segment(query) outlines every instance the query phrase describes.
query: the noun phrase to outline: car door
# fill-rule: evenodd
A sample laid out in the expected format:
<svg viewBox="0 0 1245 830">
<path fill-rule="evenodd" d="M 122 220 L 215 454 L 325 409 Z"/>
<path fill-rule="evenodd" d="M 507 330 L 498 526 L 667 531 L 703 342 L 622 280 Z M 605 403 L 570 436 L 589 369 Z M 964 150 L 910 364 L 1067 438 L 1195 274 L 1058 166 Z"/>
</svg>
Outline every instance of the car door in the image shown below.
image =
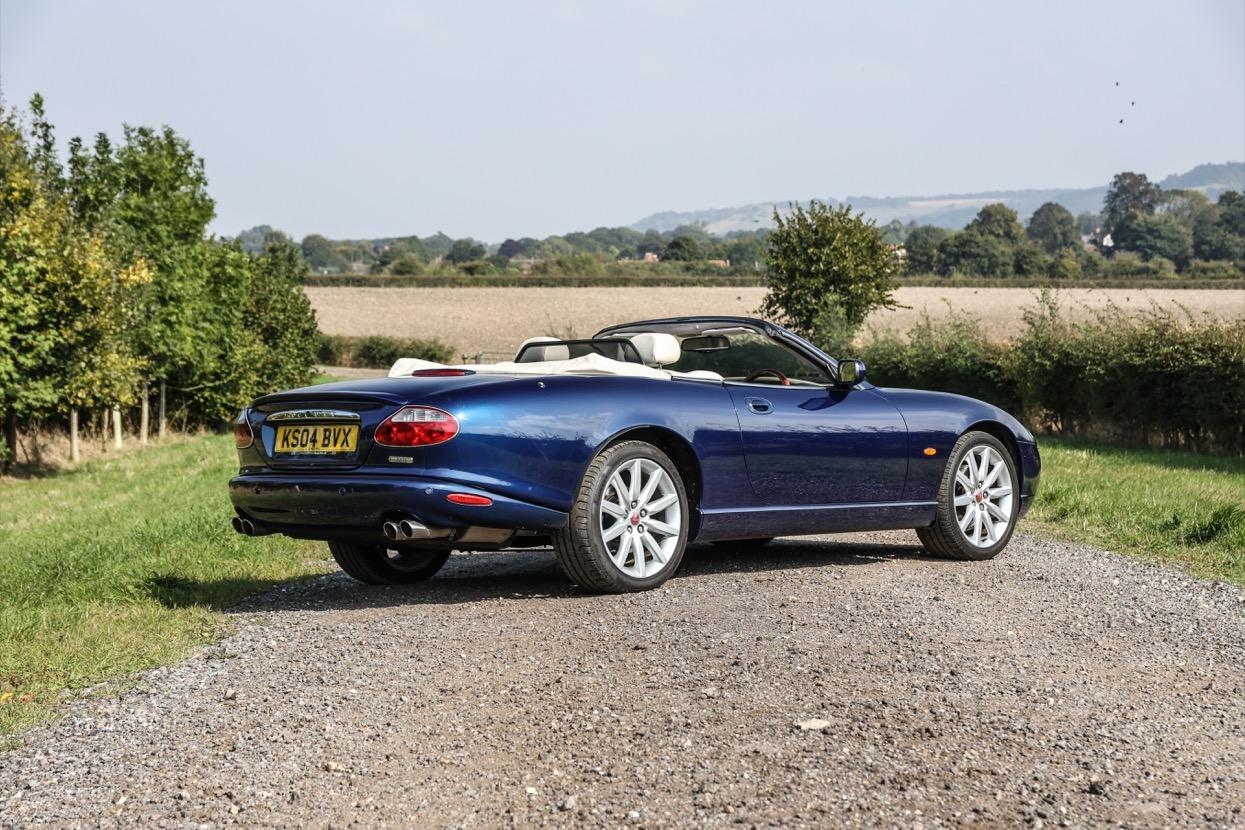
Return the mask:
<svg viewBox="0 0 1245 830">
<path fill-rule="evenodd" d="M 898 501 L 903 493 L 907 471 L 908 439 L 905 424 L 899 410 L 871 389 L 847 389 L 794 385 L 726 383 L 738 416 L 748 477 L 759 504 L 782 505 L 856 504 Z"/>
</svg>

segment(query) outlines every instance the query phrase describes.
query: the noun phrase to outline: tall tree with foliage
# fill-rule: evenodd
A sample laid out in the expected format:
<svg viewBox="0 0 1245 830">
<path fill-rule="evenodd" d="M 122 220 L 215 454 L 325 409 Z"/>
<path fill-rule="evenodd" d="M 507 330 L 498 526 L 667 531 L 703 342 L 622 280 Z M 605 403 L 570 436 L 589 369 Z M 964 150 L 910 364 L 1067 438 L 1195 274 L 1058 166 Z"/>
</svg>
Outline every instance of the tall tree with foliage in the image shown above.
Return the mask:
<svg viewBox="0 0 1245 830">
<path fill-rule="evenodd" d="M 1011 244 L 1017 244 L 1025 238 L 1025 231 L 1015 211 L 1001 203 L 993 203 L 983 207 L 966 228 L 967 231 L 974 232 Z"/>
<path fill-rule="evenodd" d="M 30 142 L 10 114 L 0 120 L 0 404 L 5 412 L 5 438 L 0 467 L 12 462 L 17 419 L 58 412 L 73 406 L 118 406 L 132 403 L 143 364 L 126 333 L 135 325 L 138 292 L 150 281 L 151 273 L 142 258 L 121 264 L 99 227 L 78 220 L 71 188 L 74 171 L 67 177 L 56 155 L 52 126 L 45 119 L 40 97 L 32 99 L 33 135 Z"/>
<path fill-rule="evenodd" d="M 906 265 L 908 273 L 918 275 L 937 273 L 938 269 L 938 246 L 950 235 L 946 229 L 932 225 L 922 225 L 913 229 L 908 233 L 905 245 L 907 258 Z"/>
<path fill-rule="evenodd" d="M 1145 261 L 1160 257 L 1171 261 L 1179 268 L 1186 267 L 1193 254 L 1193 232 L 1173 216 L 1165 214 L 1139 215 L 1121 226 L 1116 241 L 1116 249 L 1138 253 Z"/>
<path fill-rule="evenodd" d="M 1121 228 L 1135 217 L 1153 213 L 1161 198 L 1160 188 L 1149 180 L 1146 175 L 1130 172 L 1121 172 L 1114 177 L 1104 198 L 1103 222 L 1106 232 L 1113 235 L 1118 234 Z"/>
<path fill-rule="evenodd" d="M 1053 202 L 1046 202 L 1037 209 L 1030 219 L 1026 232 L 1029 239 L 1039 245 L 1049 254 L 1053 255 L 1063 248 L 1080 246 L 1080 229 L 1074 216 L 1063 206 Z"/>
<path fill-rule="evenodd" d="M 766 253 L 768 291 L 761 310 L 800 333 L 828 347 L 841 348 L 859 328 L 873 309 L 895 307 L 893 295 L 899 262 L 894 248 L 884 243 L 873 221 L 866 219 L 863 213 L 853 213 L 849 204 L 835 208 L 813 199 L 806 209 L 796 203 L 785 217 L 774 210 L 775 229 L 767 238 Z"/>
</svg>

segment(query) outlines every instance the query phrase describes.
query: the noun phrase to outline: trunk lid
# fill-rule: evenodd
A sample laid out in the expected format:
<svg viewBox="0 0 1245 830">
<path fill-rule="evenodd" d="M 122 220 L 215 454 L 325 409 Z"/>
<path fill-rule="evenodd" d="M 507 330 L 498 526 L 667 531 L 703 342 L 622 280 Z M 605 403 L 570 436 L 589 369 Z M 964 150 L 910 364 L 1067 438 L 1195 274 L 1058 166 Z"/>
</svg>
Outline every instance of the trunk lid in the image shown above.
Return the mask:
<svg viewBox="0 0 1245 830">
<path fill-rule="evenodd" d="M 501 375 L 468 375 L 459 377 L 387 378 L 348 381 L 285 391 L 260 397 L 253 402 L 248 417 L 257 450 L 267 467 L 274 470 L 311 470 L 338 471 L 354 469 L 362 465 L 374 446 L 373 435 L 379 424 L 403 406 L 421 403 L 444 392 L 482 384 L 512 382 L 517 378 Z"/>
</svg>

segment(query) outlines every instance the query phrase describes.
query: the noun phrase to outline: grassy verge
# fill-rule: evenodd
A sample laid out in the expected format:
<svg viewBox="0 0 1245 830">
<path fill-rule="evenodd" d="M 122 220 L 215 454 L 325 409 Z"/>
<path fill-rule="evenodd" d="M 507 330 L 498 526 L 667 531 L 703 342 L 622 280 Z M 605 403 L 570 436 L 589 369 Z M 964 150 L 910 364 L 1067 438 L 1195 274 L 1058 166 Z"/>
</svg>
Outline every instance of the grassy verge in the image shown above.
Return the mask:
<svg viewBox="0 0 1245 830">
<path fill-rule="evenodd" d="M 1067 540 L 1088 542 L 1113 550 L 1180 564 L 1198 575 L 1245 583 L 1245 458 L 1219 457 L 1167 451 L 1115 448 L 1045 438 L 1041 442 L 1044 470 L 1039 496 L 1027 520 L 1021 525 L 1024 530 Z"/>
<path fill-rule="evenodd" d="M 0 730 L 2 736 L 44 717 L 65 689 L 76 690 L 116 676 L 176 660 L 196 645 L 211 641 L 223 631 L 220 611 L 245 595 L 309 574 L 326 554 L 323 546 L 274 536 L 252 541 L 236 535 L 227 525 L 232 512 L 224 484 L 237 468 L 229 436 L 212 435 L 189 438 L 139 453 L 87 463 L 77 470 L 43 478 L 0 481 Z"/>
</svg>

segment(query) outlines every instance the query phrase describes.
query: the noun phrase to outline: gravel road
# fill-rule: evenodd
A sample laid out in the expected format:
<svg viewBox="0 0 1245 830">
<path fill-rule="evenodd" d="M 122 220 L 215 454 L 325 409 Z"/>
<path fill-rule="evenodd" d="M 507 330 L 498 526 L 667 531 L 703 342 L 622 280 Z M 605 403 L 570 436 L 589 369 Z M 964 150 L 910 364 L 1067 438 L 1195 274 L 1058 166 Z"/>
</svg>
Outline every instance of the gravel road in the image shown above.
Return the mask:
<svg viewBox="0 0 1245 830">
<path fill-rule="evenodd" d="M 657 592 L 619 597 L 580 594 L 561 577 L 549 551 L 463 555 L 426 586 L 368 589 L 336 573 L 254 598 L 236 612 L 236 635 L 179 664 L 149 673 L 123 694 L 75 702 L 60 723 L 30 731 L 20 747 L 0 757 L 0 826 L 494 826 L 520 825 L 659 826 L 879 826 L 1014 825 L 1245 826 L 1245 591 L 1085 547 L 1021 537 L 994 563 L 954 563 L 923 558 L 909 532 L 788 540 L 751 552 L 704 546 L 691 548 L 681 574 Z"/>
</svg>

